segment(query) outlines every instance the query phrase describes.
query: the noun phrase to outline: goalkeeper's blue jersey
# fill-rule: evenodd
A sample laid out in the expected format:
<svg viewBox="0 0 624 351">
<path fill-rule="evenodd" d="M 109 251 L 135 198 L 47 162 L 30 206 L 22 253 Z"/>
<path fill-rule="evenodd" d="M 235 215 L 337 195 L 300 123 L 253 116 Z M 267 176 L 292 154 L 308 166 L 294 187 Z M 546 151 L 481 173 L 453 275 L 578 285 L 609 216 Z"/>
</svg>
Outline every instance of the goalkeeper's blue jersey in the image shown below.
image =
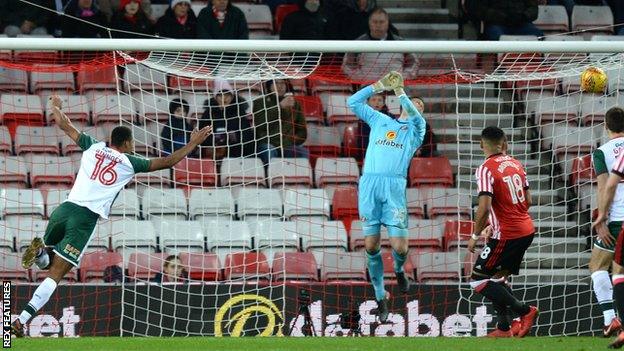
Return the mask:
<svg viewBox="0 0 624 351">
<path fill-rule="evenodd" d="M 408 112 L 408 120 L 395 119 L 375 110 L 367 104 L 367 99 L 375 94 L 372 86 L 366 86 L 348 99 L 348 105 L 355 115 L 369 125 L 371 130 L 362 174 L 396 176 L 406 177 L 410 162 L 416 150 L 422 145 L 426 128 L 425 120 L 410 100 L 405 94 L 400 96 L 400 102 L 403 109 Z"/>
</svg>

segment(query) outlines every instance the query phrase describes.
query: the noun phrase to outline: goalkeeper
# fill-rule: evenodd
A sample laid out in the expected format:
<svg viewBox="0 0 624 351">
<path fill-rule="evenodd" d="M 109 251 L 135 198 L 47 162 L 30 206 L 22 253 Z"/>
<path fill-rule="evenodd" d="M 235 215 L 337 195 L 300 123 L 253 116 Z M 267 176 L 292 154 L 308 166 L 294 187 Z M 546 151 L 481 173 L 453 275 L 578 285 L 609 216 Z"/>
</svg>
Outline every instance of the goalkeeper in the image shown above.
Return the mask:
<svg viewBox="0 0 624 351">
<path fill-rule="evenodd" d="M 359 183 L 359 212 L 363 225 L 368 266 L 378 305 L 377 315 L 381 323 L 386 322 L 388 315 L 387 299 L 389 295 L 384 288 L 384 271 L 380 248 L 380 233 L 381 225 L 386 226 L 390 239 L 394 261 L 394 269 L 400 289 L 406 293 L 409 289 L 409 282 L 404 273 L 403 266 L 407 256 L 408 221 L 405 195 L 407 169 L 415 152 L 422 144 L 425 132 L 426 122 L 414 105 L 406 95 L 403 89 L 403 78 L 401 74 L 393 71 L 374 84 L 362 89 L 348 99 L 349 106 L 356 116 L 368 124 L 371 129 L 362 176 Z M 369 97 L 375 94 L 392 90 L 400 99 L 402 110 L 400 117 L 395 119 L 373 109 L 366 102 Z"/>
</svg>

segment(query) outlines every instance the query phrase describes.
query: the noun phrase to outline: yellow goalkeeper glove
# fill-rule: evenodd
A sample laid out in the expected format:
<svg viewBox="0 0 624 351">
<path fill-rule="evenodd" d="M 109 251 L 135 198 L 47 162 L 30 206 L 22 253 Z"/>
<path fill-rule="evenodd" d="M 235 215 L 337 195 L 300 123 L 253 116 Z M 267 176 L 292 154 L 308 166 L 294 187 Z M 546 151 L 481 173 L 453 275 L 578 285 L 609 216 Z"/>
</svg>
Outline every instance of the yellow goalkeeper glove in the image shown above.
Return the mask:
<svg viewBox="0 0 624 351">
<path fill-rule="evenodd" d="M 373 88 L 375 93 L 379 93 L 384 91 L 397 89 L 403 87 L 403 79 L 400 73 L 395 71 L 391 71 L 391 72 L 387 74 L 377 82 L 373 84 Z"/>
</svg>

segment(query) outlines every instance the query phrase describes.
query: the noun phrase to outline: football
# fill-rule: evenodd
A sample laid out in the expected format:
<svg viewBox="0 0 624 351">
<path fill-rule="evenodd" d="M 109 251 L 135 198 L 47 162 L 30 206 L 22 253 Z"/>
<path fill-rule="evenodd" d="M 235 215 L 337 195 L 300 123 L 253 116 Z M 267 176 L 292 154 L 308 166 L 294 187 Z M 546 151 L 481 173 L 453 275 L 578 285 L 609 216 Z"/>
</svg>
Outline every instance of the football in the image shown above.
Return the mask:
<svg viewBox="0 0 624 351">
<path fill-rule="evenodd" d="M 595 67 L 589 67 L 582 72 L 580 80 L 581 90 L 585 92 L 592 93 L 601 93 L 605 91 L 608 82 L 608 78 L 606 74 L 602 69 Z"/>
</svg>

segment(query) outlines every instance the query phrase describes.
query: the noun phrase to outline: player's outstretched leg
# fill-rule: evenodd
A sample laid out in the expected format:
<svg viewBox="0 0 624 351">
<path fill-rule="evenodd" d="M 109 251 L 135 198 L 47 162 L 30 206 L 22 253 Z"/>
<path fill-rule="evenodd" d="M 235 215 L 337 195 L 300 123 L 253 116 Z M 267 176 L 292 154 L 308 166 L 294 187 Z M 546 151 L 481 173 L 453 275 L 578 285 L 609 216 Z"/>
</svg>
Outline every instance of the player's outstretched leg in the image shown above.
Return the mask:
<svg viewBox="0 0 624 351">
<path fill-rule="evenodd" d="M 404 265 L 407 258 L 408 252 L 408 245 L 406 237 L 395 237 L 391 236 L 390 240 L 392 248 L 392 252 L 394 271 L 397 279 L 397 283 L 402 293 L 407 293 L 410 287 L 410 283 L 404 271 Z M 406 230 L 402 230 L 395 227 L 388 227 L 388 232 L 390 236 L 395 232 L 403 233 Z"/>
<path fill-rule="evenodd" d="M 382 258 L 380 248 L 372 251 L 367 250 L 366 252 L 368 269 L 374 290 L 377 303 L 378 303 L 378 310 L 377 314 L 381 323 L 385 323 L 387 319 L 388 313 L 386 294 L 384 286 L 384 271 Z"/>
<path fill-rule="evenodd" d="M 607 270 L 599 270 L 592 273 L 591 277 L 595 294 L 600 307 L 603 313 L 604 324 L 603 331 L 603 337 L 610 337 L 621 330 L 621 325 L 620 321 L 616 316 L 615 310 L 613 304 L 613 286 Z"/>
<path fill-rule="evenodd" d="M 624 315 L 624 274 L 617 274 L 613 274 L 612 281 L 613 279 L 613 294 L 617 311 L 620 316 Z M 618 349 L 624 346 L 624 331 L 620 331 L 620 332 L 613 342 L 609 346 L 609 348 L 614 349 Z M 622 270 L 621 266 L 614 264 L 614 271 L 618 271 L 618 273 Z"/>
</svg>

